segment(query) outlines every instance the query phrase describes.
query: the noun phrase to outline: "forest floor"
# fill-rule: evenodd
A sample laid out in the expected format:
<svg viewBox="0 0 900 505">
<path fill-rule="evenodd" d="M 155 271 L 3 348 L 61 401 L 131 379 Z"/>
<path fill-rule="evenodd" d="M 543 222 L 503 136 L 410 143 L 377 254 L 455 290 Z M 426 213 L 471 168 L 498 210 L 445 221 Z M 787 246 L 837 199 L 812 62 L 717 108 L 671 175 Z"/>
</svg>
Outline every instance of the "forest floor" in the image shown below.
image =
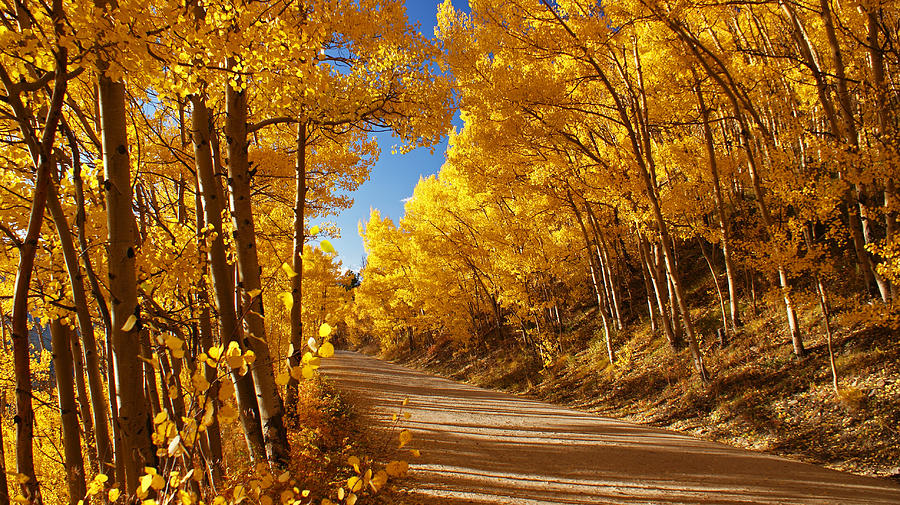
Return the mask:
<svg viewBox="0 0 900 505">
<path fill-rule="evenodd" d="M 747 322 L 742 331 L 722 349 L 711 337 L 702 345 L 707 366 L 713 378 L 704 386 L 693 372 L 687 351 L 673 352 L 660 337 L 652 334 L 646 324 L 624 329 L 614 340 L 617 355 L 615 366 L 608 366 L 606 345 L 595 323 L 596 308 L 582 312 L 562 338 L 559 351 L 542 357 L 527 354 L 512 335 L 501 342 L 470 341 L 466 346 L 448 340 L 414 352 L 386 357 L 435 374 L 492 389 L 510 392 L 644 425 L 666 428 L 738 447 L 781 455 L 855 474 L 900 479 L 900 342 L 895 331 L 870 324 L 858 314 L 837 319 L 834 345 L 841 393 L 834 392 L 825 338 L 817 333 L 816 311 L 801 313 L 807 335 L 808 356 L 798 359 L 793 354 L 777 312 L 763 313 Z M 714 327 L 715 322 L 698 319 L 698 327 Z"/>
</svg>

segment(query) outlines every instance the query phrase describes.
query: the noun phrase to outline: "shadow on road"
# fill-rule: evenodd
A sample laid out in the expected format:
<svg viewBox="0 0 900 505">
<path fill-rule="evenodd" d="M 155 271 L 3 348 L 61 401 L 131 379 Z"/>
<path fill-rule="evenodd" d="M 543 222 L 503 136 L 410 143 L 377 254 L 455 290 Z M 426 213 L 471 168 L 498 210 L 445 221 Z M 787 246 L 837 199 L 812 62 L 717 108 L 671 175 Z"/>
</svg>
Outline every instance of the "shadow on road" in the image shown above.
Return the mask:
<svg viewBox="0 0 900 505">
<path fill-rule="evenodd" d="M 423 456 L 411 462 L 411 490 L 425 502 L 458 505 L 474 503 L 559 504 L 666 504 L 670 503 L 763 504 L 900 504 L 900 487 L 889 481 L 859 477 L 769 455 L 754 453 L 662 430 L 635 425 L 433 377 L 355 353 L 340 352 L 322 367 L 339 389 L 348 392 L 360 410 L 382 428 L 392 425 L 391 416 L 402 409 L 412 417 L 402 425 L 414 432 L 414 442 L 409 446 L 420 449 Z"/>
</svg>

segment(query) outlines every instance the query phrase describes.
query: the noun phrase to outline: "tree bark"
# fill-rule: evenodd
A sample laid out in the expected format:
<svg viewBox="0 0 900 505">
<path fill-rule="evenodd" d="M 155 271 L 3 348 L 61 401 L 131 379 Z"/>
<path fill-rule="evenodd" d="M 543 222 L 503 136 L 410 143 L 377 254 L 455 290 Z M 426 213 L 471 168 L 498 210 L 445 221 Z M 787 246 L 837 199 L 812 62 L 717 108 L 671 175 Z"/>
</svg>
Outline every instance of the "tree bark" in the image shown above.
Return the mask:
<svg viewBox="0 0 900 505">
<path fill-rule="evenodd" d="M 659 271 L 650 251 L 647 241 L 643 234 L 638 230 L 638 241 L 645 264 L 652 281 L 655 298 L 660 316 L 660 322 L 663 327 L 664 333 L 671 348 L 676 351 L 680 349 L 682 344 L 676 337 L 672 324 L 672 320 L 667 305 L 667 281 L 663 280 L 663 275 Z M 666 285 L 662 285 L 665 281 Z"/>
<path fill-rule="evenodd" d="M 97 344 L 81 271 L 68 222 L 62 208 L 55 188 L 51 185 L 48 195 L 48 207 L 56 228 L 71 286 L 81 338 L 84 344 L 80 348 L 87 371 L 91 408 L 82 410 L 87 417 L 92 414 L 96 455 L 102 472 L 106 473 L 112 461 L 105 395 L 99 361 Z M 78 342 L 73 340 L 73 346 Z M 78 374 L 82 373 L 78 368 Z"/>
<path fill-rule="evenodd" d="M 296 166 L 296 180 L 294 218 L 294 230 L 292 268 L 297 275 L 291 279 L 291 292 L 293 299 L 293 303 L 290 313 L 290 341 L 293 350 L 288 360 L 291 367 L 298 366 L 301 362 L 303 344 L 302 305 L 303 260 L 302 256 L 305 240 L 305 206 L 307 190 L 306 173 L 308 132 L 306 123 L 302 118 L 298 123 Z M 292 374 L 286 387 L 286 401 L 288 408 L 295 413 L 296 407 L 298 382 Z"/>
<path fill-rule="evenodd" d="M 719 230 L 719 237 L 724 258 L 729 297 L 730 319 L 730 327 L 732 334 L 736 333 L 737 329 L 740 325 L 740 321 L 735 282 L 735 273 L 731 254 L 730 223 L 726 213 L 725 205 L 713 140 L 713 134 L 710 125 L 710 115 L 703 96 L 701 85 L 695 74 L 696 92 L 703 122 L 704 140 L 707 153 L 710 173 L 714 189 L 714 195 L 717 211 Z"/>
<path fill-rule="evenodd" d="M 135 222 L 132 211 L 133 195 L 132 191 L 125 112 L 125 88 L 123 82 L 115 82 L 102 73 L 99 79 L 99 92 L 107 209 L 109 288 L 112 303 L 111 322 L 118 410 L 118 418 L 114 420 L 118 424 L 122 443 L 121 453 L 116 456 L 123 459 L 125 475 L 125 488 L 130 493 L 138 487 L 138 480 L 145 466 L 152 465 L 154 453 L 148 429 L 149 413 L 144 397 L 142 365 L 140 358 L 141 313 L 137 301 L 137 281 L 135 267 Z"/>
<path fill-rule="evenodd" d="M 770 136 L 769 131 L 747 97 L 733 79 L 723 64 L 676 20 L 656 10 L 656 15 L 684 42 L 706 72 L 719 86 L 731 102 L 733 111 L 741 131 L 741 139 L 747 155 L 747 164 L 753 191 L 770 240 L 775 248 L 775 227 L 765 198 L 758 166 L 751 140 L 750 125 L 744 114 L 744 108 L 748 112 L 764 136 Z M 784 265 L 777 264 L 779 282 L 785 304 L 789 330 L 795 355 L 801 356 L 806 354 L 792 301 L 791 288 Z M 703 55 L 709 56 L 718 65 L 715 70 Z"/>
<path fill-rule="evenodd" d="M 596 295 L 598 306 L 598 311 L 601 317 L 607 349 L 607 356 L 610 365 L 614 365 L 614 353 L 612 347 L 610 331 L 606 313 L 604 307 L 603 298 L 597 278 L 597 271 L 596 260 L 593 253 L 590 240 L 581 213 L 569 194 L 568 199 L 575 215 L 585 241 L 587 255 L 588 257 L 592 283 Z"/>
<path fill-rule="evenodd" d="M 246 309 L 244 318 L 249 345 L 256 355 L 256 361 L 250 368 L 256 388 L 257 399 L 268 461 L 278 466 L 285 466 L 289 457 L 289 445 L 284 427 L 283 406 L 274 378 L 272 359 L 266 338 L 262 304 L 260 271 L 252 210 L 248 153 L 247 119 L 248 111 L 246 91 L 236 89 L 231 85 L 226 85 L 226 117 L 225 132 L 227 141 L 228 171 L 231 188 L 231 203 L 239 281 L 243 294 L 243 302 Z M 227 63 L 228 68 L 233 68 L 238 61 L 232 56 Z"/>
<path fill-rule="evenodd" d="M 7 475 L 5 445 L 2 428 L 0 428 L 0 505 L 10 505 L 10 499 Z M 7 341 L 7 336 L 6 317 L 4 313 L 0 312 L 0 342 L 4 353 L 8 352 Z M 6 391 L 0 389 L 0 427 L 2 427 L 4 414 L 7 410 Z"/>
<path fill-rule="evenodd" d="M 52 354 L 56 378 L 61 421 L 67 484 L 69 496 L 68 504 L 75 505 L 85 497 L 86 491 L 85 471 L 81 447 L 81 441 L 75 394 L 73 384 L 74 368 L 71 341 L 75 338 L 71 329 L 55 319 L 51 323 Z"/>
<path fill-rule="evenodd" d="M 220 339 L 225 348 L 231 342 L 237 342 L 243 349 L 235 306 L 234 285 L 234 269 L 228 264 L 223 238 L 222 214 L 224 202 L 221 186 L 215 175 L 212 146 L 211 117 L 205 102 L 200 96 L 191 96 L 192 107 L 192 135 L 196 168 L 199 186 L 198 191 L 202 196 L 205 223 L 211 228 L 208 250 L 208 262 L 213 285 L 215 303 L 218 313 Z M 230 375 L 235 388 L 235 394 L 239 417 L 252 461 L 265 459 L 265 449 L 252 376 L 248 374 L 241 376 L 238 370 L 232 370 Z"/>
</svg>

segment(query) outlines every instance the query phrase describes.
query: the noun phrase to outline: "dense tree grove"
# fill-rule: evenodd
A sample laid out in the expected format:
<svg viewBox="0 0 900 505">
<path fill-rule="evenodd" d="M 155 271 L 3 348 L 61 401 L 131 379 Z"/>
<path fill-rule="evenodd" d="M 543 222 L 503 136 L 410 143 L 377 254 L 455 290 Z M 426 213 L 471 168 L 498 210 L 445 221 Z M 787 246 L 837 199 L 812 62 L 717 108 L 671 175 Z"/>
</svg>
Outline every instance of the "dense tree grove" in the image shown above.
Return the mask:
<svg viewBox="0 0 900 505">
<path fill-rule="evenodd" d="M 359 334 L 378 336 L 387 348 L 414 348 L 447 339 L 491 343 L 515 336 L 525 351 L 551 361 L 576 309 L 593 304 L 602 327 L 610 364 L 616 361 L 616 337 L 639 320 L 648 321 L 673 349 L 689 352 L 698 378 L 708 379 L 703 349 L 740 331 L 746 313 L 765 301 L 781 308 L 784 336 L 796 355 L 803 356 L 812 334 L 830 336 L 833 309 L 894 326 L 900 254 L 897 231 L 898 121 L 898 9 L 893 2 L 770 1 L 705 3 L 646 0 L 619 2 L 516 0 L 503 3 L 472 0 L 467 14 L 445 2 L 440 9 L 438 35 L 444 45 L 444 64 L 458 93 L 464 127 L 452 135 L 445 164 L 437 176 L 420 181 L 399 224 L 374 213 L 364 229 L 368 258 L 352 321 Z M 692 290 L 706 282 L 715 287 L 715 307 L 693 303 Z M 708 311 L 714 311 L 719 331 L 695 324 Z M 797 314 L 815 309 L 819 321 L 804 328 Z"/>
<path fill-rule="evenodd" d="M 448 79 L 436 74 L 437 42 L 421 36 L 407 20 L 403 2 L 395 0 L 154 1 L 14 0 L 0 6 L 0 224 L 4 254 L 0 264 L 2 298 L 2 442 L 0 454 L 0 503 L 75 503 L 104 500 L 195 503 L 224 491 L 225 474 L 245 471 L 235 463 L 258 462 L 280 476 L 274 490 L 271 474 L 230 490 L 229 500 L 290 500 L 296 492 L 283 472 L 292 456 L 288 434 L 298 381 L 312 376 L 320 358 L 332 355 L 331 330 L 340 322 L 349 300 L 344 274 L 326 237 L 337 230 L 310 224 L 351 206 L 349 193 L 365 181 L 379 152 L 372 131 L 392 131 L 404 148 L 435 144 L 449 128 L 453 105 Z"/>
<path fill-rule="evenodd" d="M 467 12 L 442 3 L 434 40 L 423 36 L 408 21 L 402 0 L 9 0 L 0 6 L 0 380 L 0 503 L 153 503 L 293 503 L 301 498 L 288 469 L 295 454 L 299 387 L 334 350 L 333 329 L 352 338 L 374 337 L 386 349 L 420 350 L 442 341 L 504 346 L 513 339 L 538 364 L 553 363 L 577 315 L 596 314 L 608 364 L 615 367 L 623 338 L 641 322 L 692 365 L 700 382 L 714 374 L 706 360 L 713 345 L 726 345 L 763 304 L 778 308 L 781 332 L 771 337 L 802 358 L 813 343 L 832 343 L 833 328 L 852 317 L 896 329 L 900 258 L 898 183 L 900 160 L 900 11 L 897 2 L 809 0 L 727 1 L 470 0 Z M 393 133 L 401 150 L 435 145 L 450 132 L 446 161 L 438 176 L 421 179 L 397 224 L 375 211 L 363 228 L 368 262 L 360 275 L 344 271 L 329 240 L 340 232 L 325 220 L 352 205 L 351 192 L 367 179 L 380 151 L 373 132 Z M 403 472 L 405 463 L 395 462 L 376 475 L 348 459 L 358 476 L 337 494 L 347 504 Z M 464 127 L 451 131 L 451 119 L 458 110 Z"/>
</svg>

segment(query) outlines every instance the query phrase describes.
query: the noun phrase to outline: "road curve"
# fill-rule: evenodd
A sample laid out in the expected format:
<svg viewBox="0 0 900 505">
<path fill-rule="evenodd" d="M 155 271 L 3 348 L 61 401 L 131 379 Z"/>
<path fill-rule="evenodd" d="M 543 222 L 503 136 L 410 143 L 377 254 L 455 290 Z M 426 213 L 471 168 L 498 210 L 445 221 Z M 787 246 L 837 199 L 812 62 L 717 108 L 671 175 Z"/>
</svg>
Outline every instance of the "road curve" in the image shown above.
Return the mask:
<svg viewBox="0 0 900 505">
<path fill-rule="evenodd" d="M 402 424 L 414 433 L 410 447 L 421 449 L 421 458 L 410 458 L 410 488 L 423 503 L 470 504 L 779 504 L 900 504 L 900 487 L 893 482 L 850 475 L 770 455 L 749 452 L 671 432 L 602 417 L 431 376 L 356 353 L 341 351 L 322 365 L 327 377 L 378 427 L 391 425 L 391 415 L 400 411 L 403 399 L 410 400 L 402 410 L 412 416 Z"/>
</svg>

